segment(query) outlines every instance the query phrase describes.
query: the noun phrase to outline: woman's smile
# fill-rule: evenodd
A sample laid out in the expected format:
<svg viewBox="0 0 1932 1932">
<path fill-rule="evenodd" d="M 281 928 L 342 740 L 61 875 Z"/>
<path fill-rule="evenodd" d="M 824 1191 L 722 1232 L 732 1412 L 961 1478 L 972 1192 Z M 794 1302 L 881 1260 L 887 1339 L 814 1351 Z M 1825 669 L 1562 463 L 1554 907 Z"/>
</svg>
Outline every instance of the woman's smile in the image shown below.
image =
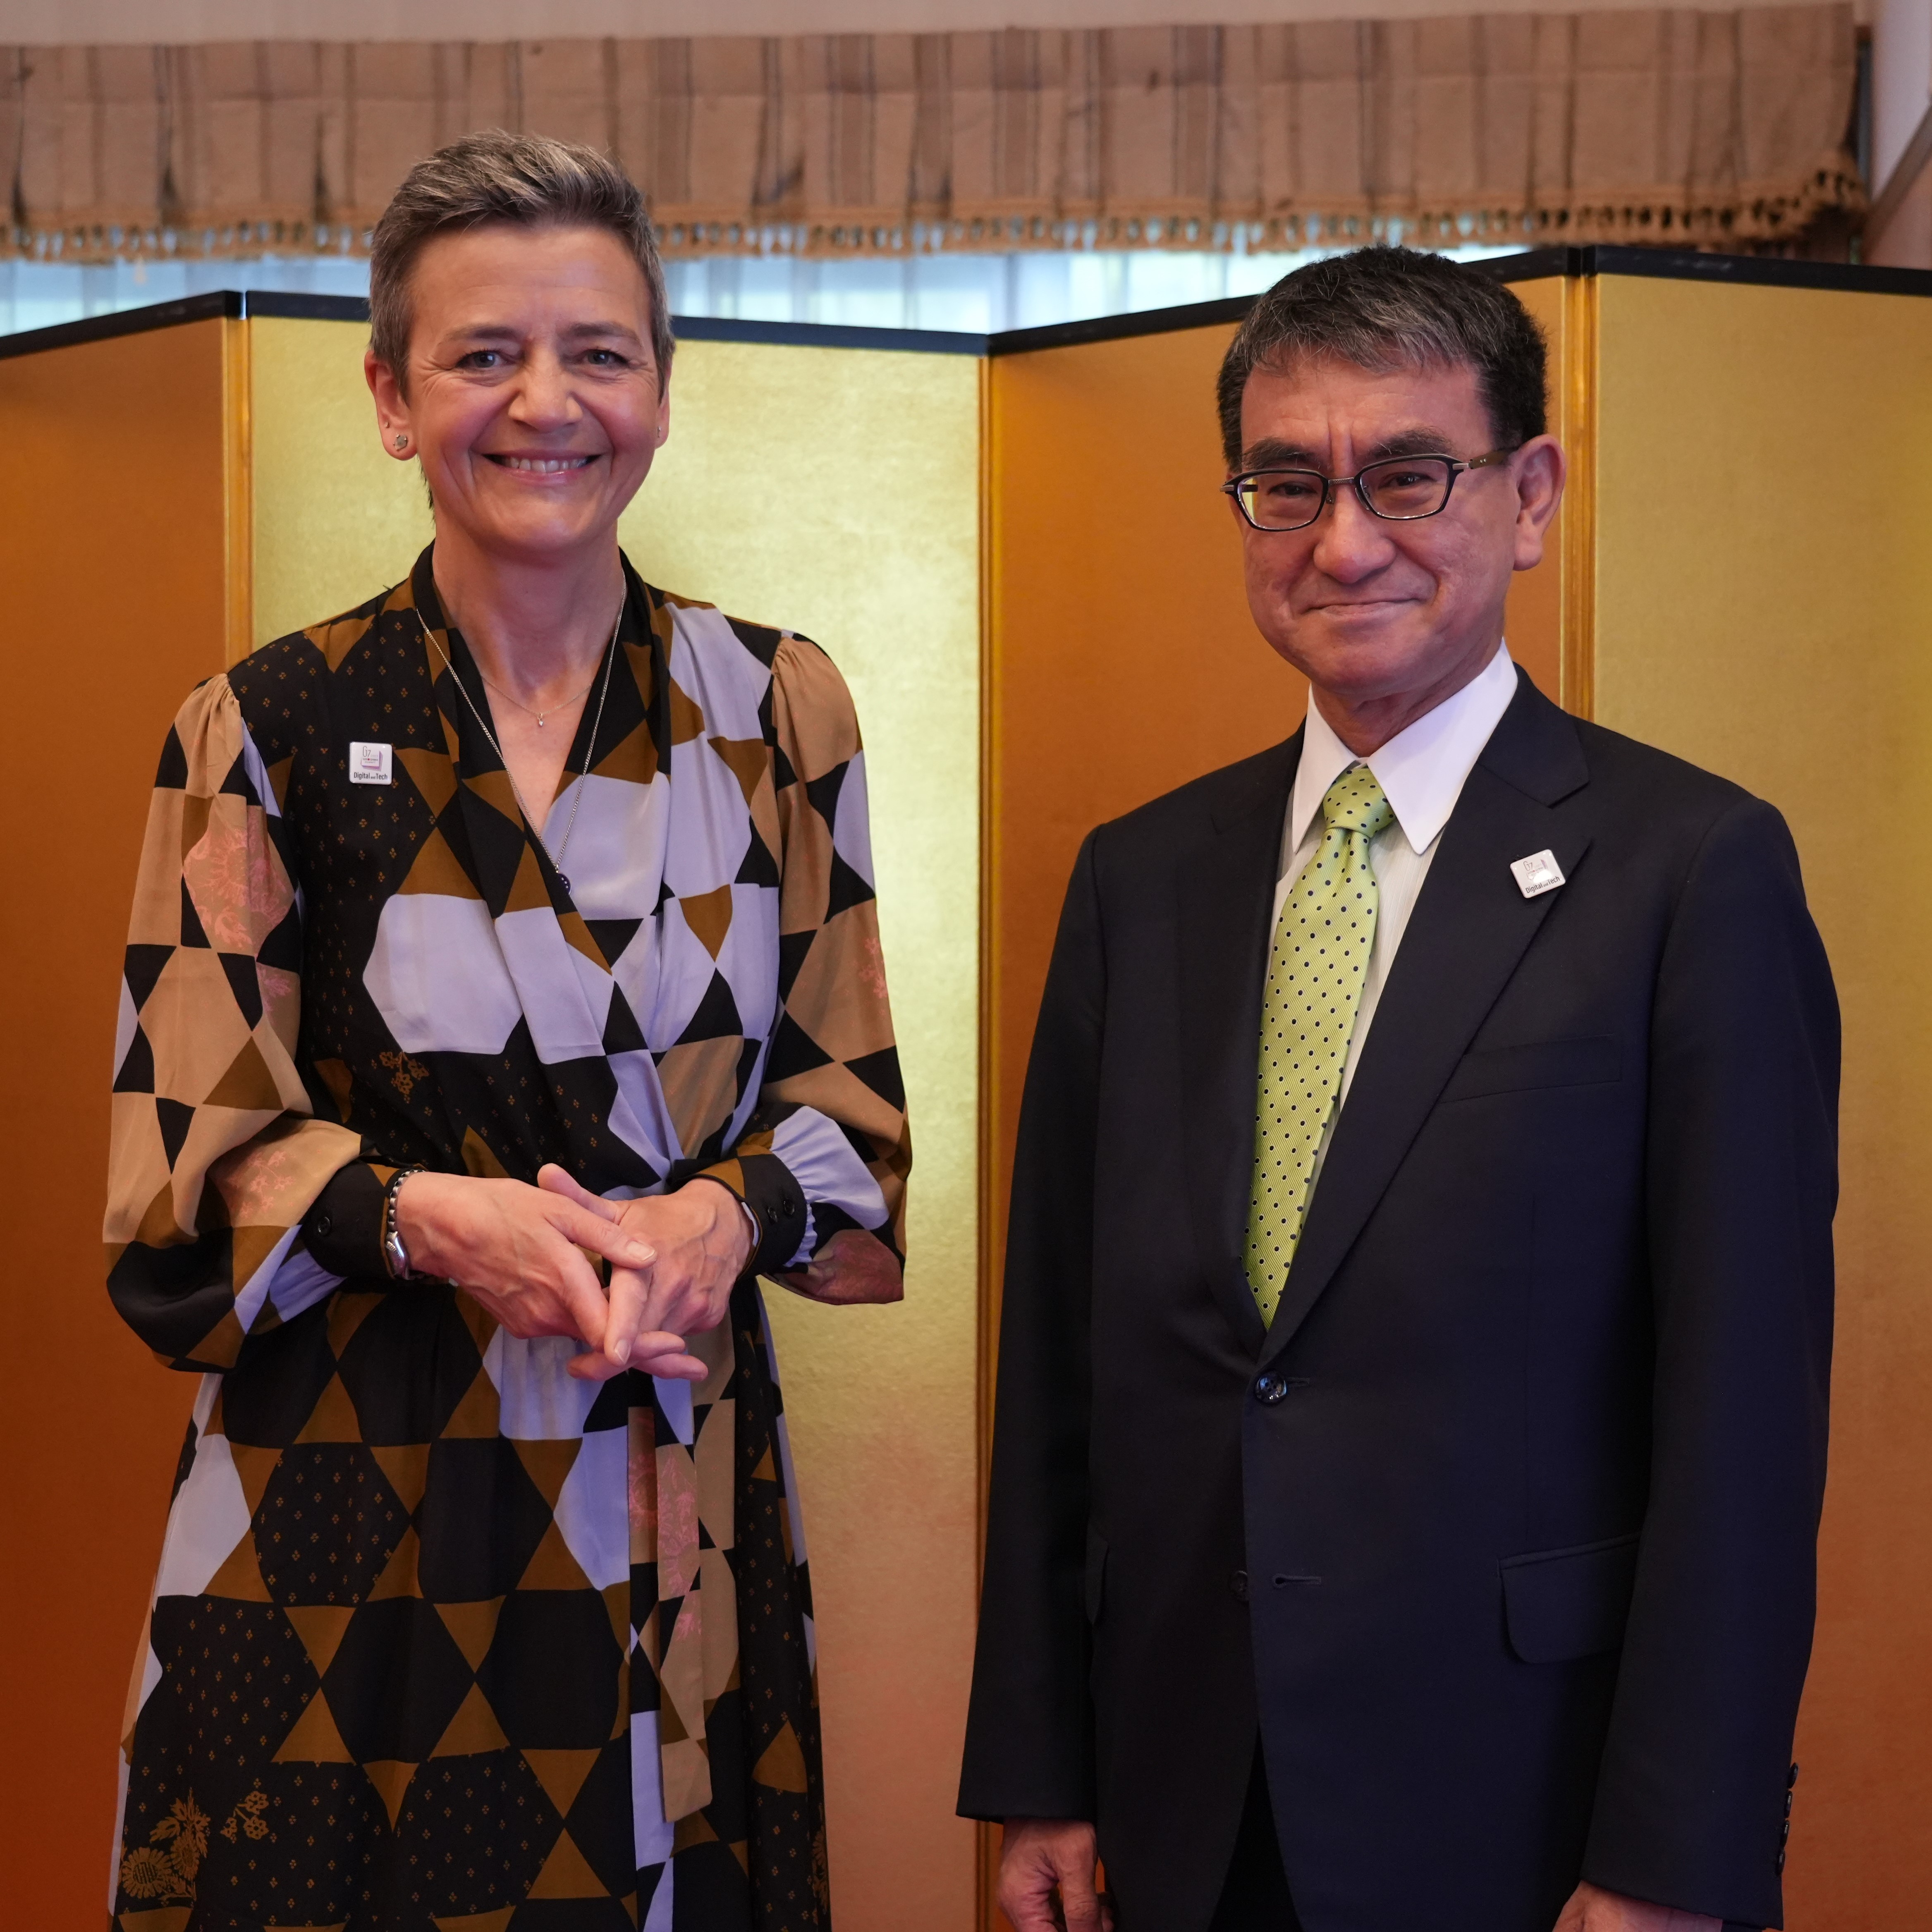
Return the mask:
<svg viewBox="0 0 1932 1932">
<path fill-rule="evenodd" d="M 598 458 L 594 454 L 553 456 L 530 456 L 485 452 L 482 453 L 488 461 L 516 472 L 547 476 L 574 473 L 582 470 Z"/>
</svg>

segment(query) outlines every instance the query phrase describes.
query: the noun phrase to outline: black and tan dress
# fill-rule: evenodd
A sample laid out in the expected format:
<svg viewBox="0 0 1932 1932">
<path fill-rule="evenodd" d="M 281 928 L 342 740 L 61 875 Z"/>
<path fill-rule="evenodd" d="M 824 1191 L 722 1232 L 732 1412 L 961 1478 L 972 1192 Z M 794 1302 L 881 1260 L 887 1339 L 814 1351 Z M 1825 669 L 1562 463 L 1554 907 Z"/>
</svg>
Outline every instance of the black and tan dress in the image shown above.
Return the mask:
<svg viewBox="0 0 1932 1932">
<path fill-rule="evenodd" d="M 437 606 L 428 552 L 407 581 L 356 611 L 268 646 L 190 696 L 166 741 L 146 837 L 121 1001 L 108 1223 L 110 1291 L 122 1314 L 166 1362 L 202 1375 L 124 1725 L 121 1838 L 112 1910 L 126 1932 L 338 1927 L 355 1932 L 783 1932 L 829 1924 L 810 1595 L 759 1274 L 812 1290 L 898 1277 L 908 1140 L 874 916 L 862 753 L 847 690 L 814 644 L 664 596 L 636 579 L 544 826 L 562 867 L 525 820 L 488 734 L 486 688 Z M 705 1383 L 572 1378 L 568 1339 L 514 1340 L 457 1288 L 386 1277 L 378 1245 L 382 1186 L 398 1165 L 530 1180 L 550 1161 L 610 1198 L 721 1178 L 754 1210 L 760 1240 L 724 1328 L 693 1341 L 712 1369 Z"/>
</svg>

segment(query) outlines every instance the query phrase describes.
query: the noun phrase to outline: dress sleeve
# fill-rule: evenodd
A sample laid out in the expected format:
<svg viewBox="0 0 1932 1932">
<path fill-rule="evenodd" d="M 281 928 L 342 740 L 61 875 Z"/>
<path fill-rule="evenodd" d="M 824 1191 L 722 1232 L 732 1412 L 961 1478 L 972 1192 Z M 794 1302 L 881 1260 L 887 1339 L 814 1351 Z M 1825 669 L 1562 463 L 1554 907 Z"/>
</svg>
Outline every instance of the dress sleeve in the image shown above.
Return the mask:
<svg viewBox="0 0 1932 1932">
<path fill-rule="evenodd" d="M 300 1250 L 301 1220 L 334 1175 L 360 1156 L 358 1136 L 315 1117 L 295 1059 L 301 1006 L 302 908 L 276 796 L 226 678 L 202 684 L 183 705 L 165 743 L 149 812 L 134 896 L 117 1029 L 106 1235 L 110 1294 L 122 1317 L 166 1362 L 187 1370 L 230 1366 L 247 1333 L 275 1325 L 327 1291 L 336 1280 Z"/>
<path fill-rule="evenodd" d="M 853 702 L 839 673 L 815 644 L 790 635 L 780 641 L 773 665 L 774 789 L 781 867 L 779 1004 L 758 1108 L 730 1157 L 706 1172 L 738 1192 L 759 1220 L 760 1238 L 752 1266 L 815 1298 L 838 1301 L 896 1300 L 902 1277 L 904 1186 L 911 1160 L 903 1091 L 878 931 L 863 754 Z"/>
</svg>

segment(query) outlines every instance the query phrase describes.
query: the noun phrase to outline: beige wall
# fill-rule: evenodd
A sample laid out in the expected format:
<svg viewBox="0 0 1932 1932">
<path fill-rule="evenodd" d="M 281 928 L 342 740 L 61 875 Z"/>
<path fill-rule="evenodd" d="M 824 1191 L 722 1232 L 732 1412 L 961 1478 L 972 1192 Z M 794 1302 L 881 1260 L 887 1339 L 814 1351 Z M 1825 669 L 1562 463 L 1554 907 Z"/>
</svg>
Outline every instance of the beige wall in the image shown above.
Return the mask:
<svg viewBox="0 0 1932 1932">
<path fill-rule="evenodd" d="M 1898 182 L 1894 189 L 1882 196 L 1867 227 L 1862 252 L 1864 260 L 1875 266 L 1932 268 L 1932 167 L 1925 167 Z"/>
<path fill-rule="evenodd" d="M 1886 183 L 1898 164 L 1932 100 L 1932 0 L 1875 0 L 1872 14 L 1871 164 L 1874 184 Z"/>
</svg>

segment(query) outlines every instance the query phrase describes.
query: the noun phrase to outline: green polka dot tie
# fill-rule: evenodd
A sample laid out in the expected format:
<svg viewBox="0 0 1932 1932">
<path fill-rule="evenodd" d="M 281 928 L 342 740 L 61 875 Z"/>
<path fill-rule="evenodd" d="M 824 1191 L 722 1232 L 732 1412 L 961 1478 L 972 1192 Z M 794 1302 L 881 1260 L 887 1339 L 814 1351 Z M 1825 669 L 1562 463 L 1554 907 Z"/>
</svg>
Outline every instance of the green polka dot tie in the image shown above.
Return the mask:
<svg viewBox="0 0 1932 1932">
<path fill-rule="evenodd" d="M 1322 802 L 1325 829 L 1319 848 L 1288 892 L 1273 941 L 1263 1008 L 1252 1186 L 1245 1268 L 1264 1323 L 1272 1323 L 1301 1232 L 1322 1137 L 1335 1108 L 1373 943 L 1379 898 L 1369 855 L 1372 842 L 1395 818 L 1372 770 L 1357 764 L 1334 782 Z"/>
</svg>

